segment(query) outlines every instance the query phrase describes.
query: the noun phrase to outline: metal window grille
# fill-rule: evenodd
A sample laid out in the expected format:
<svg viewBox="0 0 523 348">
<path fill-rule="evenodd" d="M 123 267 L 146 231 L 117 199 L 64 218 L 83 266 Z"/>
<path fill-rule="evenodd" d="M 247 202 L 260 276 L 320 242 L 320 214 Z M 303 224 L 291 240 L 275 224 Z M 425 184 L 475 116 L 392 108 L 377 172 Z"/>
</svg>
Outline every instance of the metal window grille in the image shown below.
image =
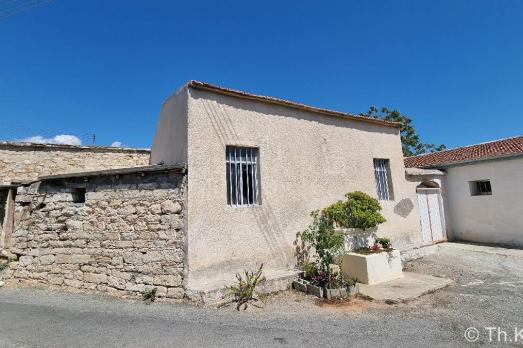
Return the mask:
<svg viewBox="0 0 523 348">
<path fill-rule="evenodd" d="M 376 183 L 377 194 L 379 200 L 390 200 L 389 174 L 389 160 L 385 159 L 374 159 L 374 171 Z"/>
<path fill-rule="evenodd" d="M 472 183 L 476 185 L 475 186 L 472 195 L 491 195 L 492 191 L 491 184 L 489 180 L 483 180 L 481 181 L 476 181 Z"/>
<path fill-rule="evenodd" d="M 258 161 L 258 148 L 253 148 L 230 146 L 226 146 L 226 165 L 227 187 L 227 204 L 233 206 L 246 206 L 259 204 L 259 176 L 258 172 L 259 168 Z"/>
</svg>

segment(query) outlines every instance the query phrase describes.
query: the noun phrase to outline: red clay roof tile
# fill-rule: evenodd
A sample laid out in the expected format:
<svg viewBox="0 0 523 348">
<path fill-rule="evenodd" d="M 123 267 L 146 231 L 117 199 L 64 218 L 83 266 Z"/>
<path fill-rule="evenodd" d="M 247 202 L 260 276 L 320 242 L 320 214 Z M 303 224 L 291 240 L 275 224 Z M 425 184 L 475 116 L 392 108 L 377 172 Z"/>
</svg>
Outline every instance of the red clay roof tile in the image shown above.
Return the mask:
<svg viewBox="0 0 523 348">
<path fill-rule="evenodd" d="M 428 168 L 437 167 L 464 162 L 521 154 L 523 154 L 523 136 L 513 137 L 484 143 L 473 145 L 442 151 L 404 158 L 405 168 L 411 167 Z"/>
</svg>

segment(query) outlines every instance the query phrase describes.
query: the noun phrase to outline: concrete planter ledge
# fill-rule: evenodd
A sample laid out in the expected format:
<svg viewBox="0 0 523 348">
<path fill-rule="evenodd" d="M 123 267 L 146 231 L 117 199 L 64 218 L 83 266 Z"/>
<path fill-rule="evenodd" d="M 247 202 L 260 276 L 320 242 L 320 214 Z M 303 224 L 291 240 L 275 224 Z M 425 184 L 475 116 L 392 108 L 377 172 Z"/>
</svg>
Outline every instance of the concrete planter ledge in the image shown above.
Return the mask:
<svg viewBox="0 0 523 348">
<path fill-rule="evenodd" d="M 366 255 L 352 252 L 345 254 L 342 259 L 341 270 L 346 277 L 351 278 L 355 278 L 359 283 L 371 285 L 377 284 L 397 279 L 402 277 L 402 266 L 400 252 L 395 249 L 391 251 L 385 251 Z"/>
<path fill-rule="evenodd" d="M 359 290 L 361 295 L 370 299 L 391 304 L 408 302 L 426 294 L 432 293 L 438 290 L 446 287 L 452 284 L 452 280 L 444 278 L 436 277 L 429 275 L 421 274 L 410 272 L 404 272 L 404 277 L 375 285 L 359 284 Z"/>
</svg>

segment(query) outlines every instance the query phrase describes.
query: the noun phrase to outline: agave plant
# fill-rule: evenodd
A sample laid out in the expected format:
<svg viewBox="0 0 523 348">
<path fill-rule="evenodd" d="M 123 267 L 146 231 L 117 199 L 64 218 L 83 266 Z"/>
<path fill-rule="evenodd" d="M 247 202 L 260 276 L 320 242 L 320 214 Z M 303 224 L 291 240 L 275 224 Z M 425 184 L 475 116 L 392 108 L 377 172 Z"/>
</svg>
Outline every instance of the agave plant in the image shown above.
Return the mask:
<svg viewBox="0 0 523 348">
<path fill-rule="evenodd" d="M 263 275 L 263 264 L 261 264 L 257 271 L 245 271 L 243 276 L 239 273 L 235 274 L 238 281 L 237 285 L 231 286 L 230 291 L 233 296 L 233 301 L 237 303 L 236 309 L 239 311 L 242 306 L 245 311 L 249 303 L 256 307 L 260 307 L 253 303 L 259 301 L 258 294 L 256 288 L 259 284 L 265 281 L 266 279 Z"/>
</svg>

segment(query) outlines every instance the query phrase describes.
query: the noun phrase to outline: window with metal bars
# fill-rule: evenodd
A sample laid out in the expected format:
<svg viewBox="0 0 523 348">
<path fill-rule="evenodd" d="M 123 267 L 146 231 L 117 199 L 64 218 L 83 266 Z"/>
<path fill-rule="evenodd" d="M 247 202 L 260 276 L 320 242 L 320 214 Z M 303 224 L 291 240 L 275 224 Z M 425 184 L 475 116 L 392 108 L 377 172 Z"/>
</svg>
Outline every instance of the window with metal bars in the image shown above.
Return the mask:
<svg viewBox="0 0 523 348">
<path fill-rule="evenodd" d="M 246 147 L 226 146 L 226 159 L 227 193 L 227 204 L 231 206 L 246 206 L 259 204 L 259 168 L 258 149 Z"/>
<path fill-rule="evenodd" d="M 492 195 L 492 189 L 491 185 L 490 180 L 482 180 L 478 181 L 473 181 L 469 182 L 470 190 L 472 196 L 488 195 Z"/>
<path fill-rule="evenodd" d="M 390 182 L 390 168 L 388 159 L 374 159 L 374 171 L 376 183 L 377 194 L 379 200 L 392 200 L 392 188 Z"/>
</svg>

